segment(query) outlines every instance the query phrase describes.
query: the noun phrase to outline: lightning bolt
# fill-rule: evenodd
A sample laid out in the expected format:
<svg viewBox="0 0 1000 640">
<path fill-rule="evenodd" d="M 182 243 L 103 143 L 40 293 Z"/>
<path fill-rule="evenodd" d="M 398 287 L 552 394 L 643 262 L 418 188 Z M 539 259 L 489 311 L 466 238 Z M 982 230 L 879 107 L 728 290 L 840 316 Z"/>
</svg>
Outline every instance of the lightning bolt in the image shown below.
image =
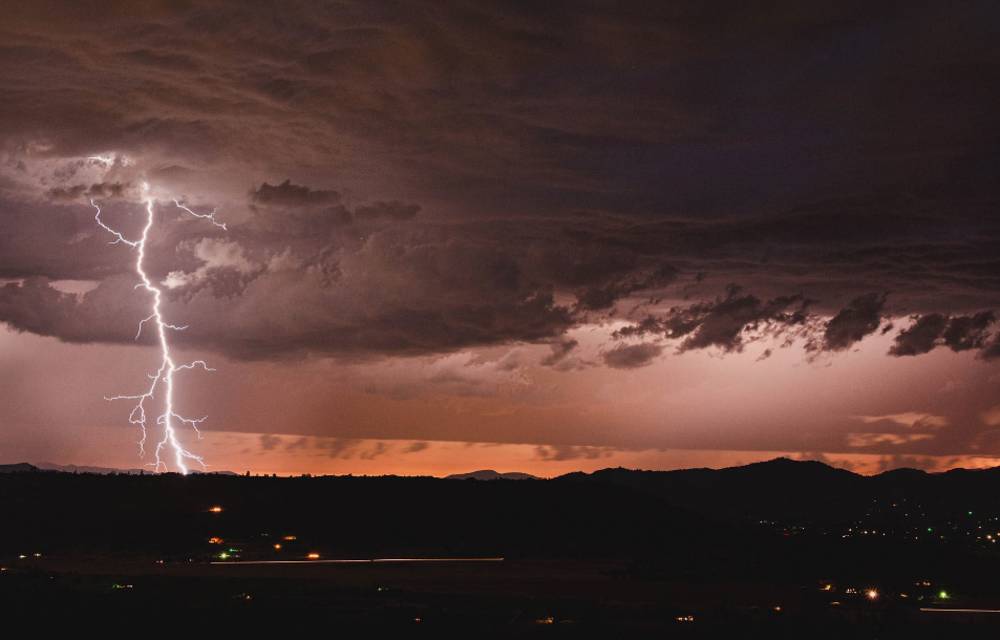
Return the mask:
<svg viewBox="0 0 1000 640">
<path fill-rule="evenodd" d="M 135 289 L 142 288 L 151 295 L 151 313 L 139 322 L 135 340 L 139 338 L 146 323 L 151 321 L 155 328 L 160 351 L 160 365 L 154 374 L 147 374 L 150 384 L 143 393 L 105 397 L 107 401 L 128 400 L 134 401 L 135 405 L 129 415 L 129 423 L 139 427 L 141 435 L 138 443 L 141 457 L 145 457 L 145 449 L 147 437 L 147 403 L 154 400 L 158 389 L 162 388 L 163 412 L 156 417 L 155 423 L 162 426 L 162 436 L 156 443 L 153 462 L 148 464 L 158 471 L 170 470 L 163 456 L 165 451 L 172 452 L 175 466 L 183 475 L 189 473 L 188 462 L 192 461 L 205 468 L 205 463 L 202 457 L 184 448 L 180 441 L 175 425 L 182 424 L 192 427 L 200 440 L 201 434 L 198 427 L 207 417 L 187 418 L 174 411 L 174 375 L 180 371 L 199 368 L 208 371 L 215 371 L 202 360 L 197 360 L 184 364 L 177 364 L 171 353 L 168 331 L 183 331 L 187 326 L 168 323 L 162 313 L 162 291 L 150 278 L 145 269 L 146 244 L 155 219 L 156 200 L 149 194 L 148 184 L 142 184 L 146 214 L 146 221 L 139 240 L 131 240 L 102 221 L 100 206 L 91 199 L 90 203 L 96 209 L 95 220 L 100 227 L 115 237 L 109 244 L 124 244 L 136 250 L 135 270 L 140 280 Z M 215 210 L 207 214 L 197 213 L 173 199 L 174 206 L 195 217 L 206 220 L 225 231 L 227 226 L 215 219 Z"/>
</svg>

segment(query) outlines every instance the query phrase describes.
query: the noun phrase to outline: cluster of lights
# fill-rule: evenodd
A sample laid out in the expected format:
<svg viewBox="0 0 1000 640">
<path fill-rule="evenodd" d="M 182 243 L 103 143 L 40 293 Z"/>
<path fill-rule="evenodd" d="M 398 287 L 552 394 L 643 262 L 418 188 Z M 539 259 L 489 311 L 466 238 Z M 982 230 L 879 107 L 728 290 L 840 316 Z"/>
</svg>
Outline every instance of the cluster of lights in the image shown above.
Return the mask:
<svg viewBox="0 0 1000 640">
<path fill-rule="evenodd" d="M 226 560 L 231 558 L 235 558 L 239 557 L 240 549 L 234 548 L 229 548 L 217 554 L 220 560 Z"/>
<path fill-rule="evenodd" d="M 882 596 L 876 587 L 869 587 L 861 591 L 854 587 L 846 587 L 842 592 L 848 595 L 863 595 L 868 601 L 876 601 Z M 947 600 L 951 599 L 951 595 L 946 589 L 940 589 L 932 596 L 921 595 L 917 598 L 922 600 L 926 597 L 935 597 L 939 600 Z M 824 582 L 819 586 L 819 590 L 825 592 L 831 592 L 835 591 L 834 583 Z M 930 580 L 920 580 L 914 583 L 915 587 L 927 589 L 933 585 Z M 904 599 L 909 599 L 910 594 L 903 592 L 899 592 L 898 597 Z M 838 601 L 833 601 L 829 604 L 836 606 L 842 604 Z"/>
</svg>

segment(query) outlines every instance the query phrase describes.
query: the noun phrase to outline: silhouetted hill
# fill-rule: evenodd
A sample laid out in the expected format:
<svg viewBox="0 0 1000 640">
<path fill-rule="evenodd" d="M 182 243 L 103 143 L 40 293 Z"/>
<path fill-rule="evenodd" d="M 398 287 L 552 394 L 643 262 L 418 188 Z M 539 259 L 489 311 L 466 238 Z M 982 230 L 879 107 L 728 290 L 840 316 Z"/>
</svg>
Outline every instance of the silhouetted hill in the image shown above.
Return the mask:
<svg viewBox="0 0 1000 640">
<path fill-rule="evenodd" d="M 256 548 L 269 552 L 275 539 L 292 533 L 303 550 L 318 550 L 325 556 L 348 557 L 371 554 L 458 555 L 501 555 L 509 557 L 632 557 L 639 553 L 667 559 L 680 571 L 725 550 L 722 540 L 736 531 L 709 518 L 669 505 L 658 498 L 610 484 L 587 485 L 536 480 L 528 482 L 458 482 L 434 478 L 328 476 L 286 478 L 172 474 L 110 475 L 48 473 L 0 474 L 0 503 L 4 504 L 4 521 L 18 523 L 18 527 L 0 527 L 0 549 L 142 550 L 168 554 L 190 554 L 192 549 L 216 550 L 204 542 L 214 535 L 236 542 L 247 553 Z M 219 514 L 208 511 L 213 504 L 223 507 Z M 73 522 L 72 535 L 68 535 L 63 524 Z M 703 550 L 697 558 L 689 552 L 695 547 Z"/>
<path fill-rule="evenodd" d="M 995 507 L 995 497 L 1000 491 L 1000 468 L 980 470 L 954 470 L 942 473 L 932 473 L 911 469 L 897 469 L 874 476 L 864 476 L 815 461 L 794 461 L 784 457 L 769 461 L 722 469 L 692 469 L 669 471 L 643 471 L 618 468 L 600 470 L 589 474 L 579 472 L 560 476 L 556 481 L 624 486 L 657 498 L 667 503 L 701 513 L 741 520 L 773 519 L 830 522 L 853 518 L 869 510 L 874 501 L 905 499 L 929 508 L 959 512 Z"/>
<path fill-rule="evenodd" d="M 0 465 L 0 473 L 12 473 L 35 472 L 41 471 L 38 467 L 27 463 L 16 463 L 14 464 L 10 464 Z"/>
<path fill-rule="evenodd" d="M 239 480 L 228 474 L 198 474 L 209 487 L 222 487 L 237 500 L 250 500 L 240 492 L 265 487 L 276 495 L 289 492 L 289 487 L 300 487 L 314 504 L 333 502 L 340 508 L 352 505 L 353 513 L 370 513 L 375 507 L 365 497 L 409 514 L 415 508 L 383 493 L 388 486 L 395 487 L 413 501 L 443 518 L 445 510 L 458 508 L 457 515 L 447 515 L 457 532 L 473 526 L 463 517 L 475 514 L 480 505 L 494 500 L 493 513 L 504 513 L 518 521 L 547 523 L 558 516 L 593 533 L 621 521 L 645 528 L 666 527 L 667 531 L 693 530 L 721 521 L 737 527 L 756 526 L 766 521 L 781 531 L 790 526 L 848 533 L 853 523 L 868 522 L 877 530 L 912 536 L 912 514 L 929 514 L 926 527 L 997 510 L 996 496 L 1000 494 L 1000 469 L 966 470 L 932 473 L 903 468 L 872 476 L 864 476 L 813 461 L 797 461 L 781 458 L 770 461 L 716 470 L 703 468 L 671 471 L 643 471 L 614 468 L 589 473 L 571 473 L 552 480 L 535 479 L 527 483 L 484 482 L 456 483 L 447 480 L 528 479 L 531 475 L 484 470 L 442 478 L 340 478 L 336 477 L 273 479 L 274 485 L 257 478 Z M 184 482 L 196 487 L 199 480 L 171 480 L 169 476 L 146 474 L 99 489 L 127 494 L 147 481 L 154 493 Z M 300 504 L 299 495 L 258 503 L 266 512 L 284 513 L 287 504 Z M 497 523 L 484 513 L 481 526 L 490 533 L 483 540 L 500 540 L 508 522 Z M 0 466 L 0 472 L 39 471 L 31 464 Z M 170 504 L 177 498 L 171 494 L 151 499 L 151 504 Z M 606 520 L 598 524 L 580 519 L 587 513 Z M 597 501 L 610 500 L 606 511 L 595 512 Z M 51 486 L 67 486 L 71 493 L 77 485 L 53 480 Z M 209 478 L 230 479 L 234 484 L 208 482 Z M 360 494 L 344 493 L 354 481 Z M 506 531 L 512 538 L 526 538 L 522 532 Z M 455 485 L 484 485 L 479 488 L 459 489 Z M 62 476 L 49 472 L 30 476 Z M 416 521 L 425 517 L 413 511 Z M 633 511 L 621 511 L 627 504 Z"/>
<path fill-rule="evenodd" d="M 137 475 L 154 473 L 149 469 L 133 468 L 117 468 L 68 464 L 66 465 L 47 462 L 38 462 L 36 463 L 20 463 L 4 465 L 0 465 L 0 473 L 35 471 L 47 471 L 65 473 L 80 473 L 104 475 L 113 474 Z M 192 470 L 191 474 L 218 475 L 227 475 L 231 476 L 238 475 L 234 472 L 225 470 L 213 471 L 206 471 Z"/>
<path fill-rule="evenodd" d="M 518 480 L 537 479 L 537 477 L 523 472 L 507 472 L 501 473 L 494 470 L 478 470 L 472 472 L 457 474 L 452 474 L 445 477 L 445 479 L 456 480 L 466 480 L 470 479 L 477 480 L 496 480 L 500 479 L 513 480 Z"/>
<path fill-rule="evenodd" d="M 126 554 L 186 563 L 212 560 L 303 559 L 315 552 L 322 558 L 501 556 L 513 562 L 581 561 L 614 564 L 619 575 L 642 580 L 680 580 L 689 585 L 760 579 L 782 584 L 814 584 L 835 575 L 855 586 L 893 580 L 904 586 L 930 575 L 962 583 L 965 590 L 993 583 L 1000 556 L 991 536 L 1000 530 L 1000 470 L 958 471 L 936 474 L 900 470 L 868 478 L 818 463 L 778 460 L 741 467 L 660 472 L 611 469 L 522 482 L 448 480 L 428 477 L 248 477 L 223 475 L 0 473 L 0 496 L 5 526 L 0 527 L 0 548 L 12 554 L 112 556 Z"/>
<path fill-rule="evenodd" d="M 135 468 L 125 469 L 101 467 L 97 466 L 63 465 L 46 462 L 40 462 L 35 465 L 39 469 L 49 471 L 54 471 L 68 473 L 118 474 L 135 474 L 148 473 L 151 471 Z"/>
<path fill-rule="evenodd" d="M 179 602 L 213 611 L 273 611 L 277 619 L 317 619 L 317 607 L 326 607 L 323 621 L 350 614 L 365 623 L 401 615 L 409 625 L 444 619 L 448 612 L 470 611 L 459 625 L 466 631 L 470 620 L 522 621 L 531 628 L 566 618 L 589 628 L 635 620 L 637 627 L 728 621 L 740 633 L 683 635 L 679 637 L 894 637 L 872 633 L 743 633 L 764 621 L 800 620 L 822 629 L 834 623 L 893 620 L 947 600 L 950 606 L 995 606 L 1000 555 L 991 537 L 1000 529 L 1000 472 L 993 470 L 931 474 L 905 469 L 868 478 L 816 463 L 777 460 L 742 467 L 658 472 L 612 469 L 527 481 L 458 481 L 427 477 L 249 477 L 208 474 L 108 474 L 41 471 L 29 464 L 0 466 L 0 503 L 4 508 L 0 533 L 0 602 L 46 615 L 54 607 L 77 607 L 82 612 L 125 606 L 174 614 Z M 646 637 L 611 632 L 572 637 Z M 879 588 L 875 602 L 864 594 L 867 587 Z M 494 479 L 503 473 L 470 474 Z M 442 557 L 463 560 L 438 565 Z M 393 567 L 405 558 L 422 560 Z"/>
</svg>

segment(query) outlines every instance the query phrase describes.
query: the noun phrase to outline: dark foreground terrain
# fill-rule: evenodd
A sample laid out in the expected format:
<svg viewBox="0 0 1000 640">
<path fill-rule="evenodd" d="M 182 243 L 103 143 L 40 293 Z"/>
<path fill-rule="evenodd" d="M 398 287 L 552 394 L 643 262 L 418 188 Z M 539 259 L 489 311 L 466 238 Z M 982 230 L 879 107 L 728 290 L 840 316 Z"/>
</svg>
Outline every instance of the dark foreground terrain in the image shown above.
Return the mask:
<svg viewBox="0 0 1000 640">
<path fill-rule="evenodd" d="M 291 633 L 314 629 L 403 636 L 720 637 L 882 638 L 905 637 L 996 637 L 1000 626 L 1000 556 L 1000 471 L 929 474 L 910 470 L 866 478 L 817 464 L 779 460 L 735 469 L 651 473 L 613 470 L 546 480 L 441 480 L 429 478 L 267 477 L 78 474 L 34 471 L 0 473 L 0 609 L 6 622 L 24 617 L 40 627 L 69 620 L 121 625 L 214 624 L 231 630 L 275 625 Z"/>
</svg>

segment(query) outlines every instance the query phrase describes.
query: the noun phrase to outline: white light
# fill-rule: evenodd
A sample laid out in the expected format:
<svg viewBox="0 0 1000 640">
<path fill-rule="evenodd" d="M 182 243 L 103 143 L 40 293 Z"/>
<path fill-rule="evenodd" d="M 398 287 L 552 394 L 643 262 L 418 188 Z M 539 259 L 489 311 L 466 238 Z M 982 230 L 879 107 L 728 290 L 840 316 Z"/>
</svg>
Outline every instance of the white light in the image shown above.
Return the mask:
<svg viewBox="0 0 1000 640">
<path fill-rule="evenodd" d="M 149 375 L 151 383 L 145 393 L 107 397 L 108 401 L 121 400 L 133 400 L 137 402 L 129 416 L 129 422 L 140 427 L 141 435 L 139 443 L 140 455 L 144 455 L 147 430 L 146 402 L 152 399 L 161 383 L 164 389 L 164 411 L 156 419 L 156 425 L 163 425 L 163 434 L 154 451 L 154 462 L 150 464 L 157 470 L 168 470 L 168 466 L 160 456 L 165 447 L 172 450 L 176 468 L 185 475 L 189 471 L 186 461 L 193 461 L 205 468 L 203 458 L 185 449 L 181 444 L 175 428 L 175 421 L 193 427 L 200 440 L 201 435 L 197 426 L 207 418 L 187 418 L 174 411 L 173 388 L 174 375 L 177 371 L 201 368 L 207 371 L 213 371 L 204 361 L 198 360 L 178 366 L 173 359 L 167 335 L 168 330 L 185 330 L 187 325 L 180 326 L 166 322 L 161 311 L 162 292 L 147 275 L 144 264 L 146 243 L 155 218 L 155 199 L 149 195 L 149 185 L 144 182 L 142 186 L 146 208 L 146 221 L 139 240 L 129 240 L 120 232 L 106 225 L 101 219 L 101 208 L 91 199 L 91 204 L 96 210 L 95 219 L 97 224 L 115 237 L 111 244 L 123 243 L 137 250 L 135 270 L 142 282 L 135 288 L 142 288 L 152 295 L 151 314 L 139 322 L 136 339 L 140 336 L 145 322 L 154 321 L 161 355 L 160 365 L 155 374 Z M 175 206 L 196 217 L 209 220 L 213 225 L 225 229 L 225 225 L 215 220 L 215 210 L 208 214 L 198 214 L 174 200 Z"/>
</svg>

